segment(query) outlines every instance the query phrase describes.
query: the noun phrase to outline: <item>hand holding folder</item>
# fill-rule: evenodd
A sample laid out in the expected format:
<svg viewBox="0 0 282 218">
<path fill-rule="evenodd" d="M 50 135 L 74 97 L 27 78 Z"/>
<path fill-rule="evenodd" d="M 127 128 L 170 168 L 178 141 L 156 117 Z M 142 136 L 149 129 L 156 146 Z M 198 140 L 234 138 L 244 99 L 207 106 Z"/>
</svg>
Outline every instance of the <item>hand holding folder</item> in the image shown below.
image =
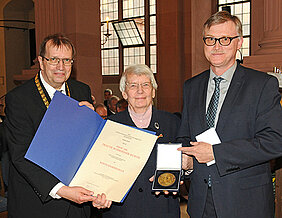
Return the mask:
<svg viewBox="0 0 282 218">
<path fill-rule="evenodd" d="M 84 106 L 80 107 L 77 101 L 56 91 L 56 93 L 42 121 L 25 156 L 29 160 L 40 166 L 55 176 L 66 185 L 83 187 L 92 191 L 96 194 L 106 193 L 107 199 L 118 202 L 122 201 L 144 166 L 152 150 L 157 139 L 157 136 L 147 132 L 108 120 L 104 120 L 94 111 Z"/>
</svg>

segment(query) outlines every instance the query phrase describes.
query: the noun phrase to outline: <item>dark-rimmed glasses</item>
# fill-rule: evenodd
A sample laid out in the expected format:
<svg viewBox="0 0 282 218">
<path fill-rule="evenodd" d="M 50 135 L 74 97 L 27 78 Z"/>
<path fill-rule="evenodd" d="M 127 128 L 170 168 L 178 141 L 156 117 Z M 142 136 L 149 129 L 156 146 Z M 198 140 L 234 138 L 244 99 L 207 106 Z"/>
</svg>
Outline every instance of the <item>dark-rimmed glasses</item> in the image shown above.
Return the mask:
<svg viewBox="0 0 282 218">
<path fill-rule="evenodd" d="M 203 37 L 203 39 L 204 43 L 208 46 L 214 46 L 216 43 L 218 41 L 220 45 L 225 46 L 227 46 L 231 44 L 232 40 L 237 38 L 240 36 L 236 36 L 232 37 L 222 37 L 218 38 L 212 37 Z"/>
<path fill-rule="evenodd" d="M 60 62 L 61 60 L 65 66 L 69 66 L 73 64 L 74 60 L 69 58 L 64 58 L 60 59 L 62 58 L 53 57 L 49 58 L 42 56 L 42 58 L 46 60 L 51 65 L 58 65 Z"/>
</svg>

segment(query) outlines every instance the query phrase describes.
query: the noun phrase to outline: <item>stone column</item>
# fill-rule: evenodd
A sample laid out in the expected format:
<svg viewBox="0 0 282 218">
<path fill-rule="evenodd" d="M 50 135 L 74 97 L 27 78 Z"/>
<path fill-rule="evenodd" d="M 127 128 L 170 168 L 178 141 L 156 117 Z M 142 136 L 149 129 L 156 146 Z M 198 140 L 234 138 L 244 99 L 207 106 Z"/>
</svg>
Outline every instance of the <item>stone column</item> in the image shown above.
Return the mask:
<svg viewBox="0 0 282 218">
<path fill-rule="evenodd" d="M 252 49 L 251 56 L 244 58 L 244 65 L 260 70 L 265 71 L 272 71 L 274 66 L 282 68 L 282 0 L 258 0 L 256 1 L 252 1 L 251 5 L 252 9 L 251 42 L 252 40 L 251 49 Z"/>
<path fill-rule="evenodd" d="M 52 34 L 60 32 L 63 32 L 63 0 L 34 0 L 35 18 L 36 37 L 36 41 L 37 55 L 39 52 L 39 48 L 40 44 L 46 36 Z"/>
<path fill-rule="evenodd" d="M 97 102 L 103 102 L 102 78 L 101 67 L 101 38 L 100 31 L 101 27 L 100 16 L 100 1 L 96 0 L 83 0 L 79 1 L 75 0 L 63 0 L 63 19 L 64 31 L 71 39 L 74 43 L 76 47 L 77 53 L 75 60 L 74 69 L 74 75 L 76 79 L 85 83 L 89 85 L 92 91 L 92 93 L 95 97 Z"/>
<path fill-rule="evenodd" d="M 156 75 L 159 87 L 157 93 L 157 104 L 158 108 L 164 110 L 172 112 L 181 112 L 183 99 L 182 98 L 184 81 L 198 74 L 209 66 L 203 54 L 202 27 L 205 21 L 212 13 L 213 0 L 157 0 L 157 40 L 158 44 L 157 49 L 157 75 Z"/>
<path fill-rule="evenodd" d="M 181 111 L 182 96 L 182 92 L 184 68 L 184 45 L 183 10 L 183 0 L 158 0 L 156 5 L 157 9 L 157 40 L 158 44 L 157 49 L 157 76 L 156 74 L 158 85 L 159 85 L 157 93 L 157 103 L 158 109 L 164 110 L 172 112 Z"/>
</svg>

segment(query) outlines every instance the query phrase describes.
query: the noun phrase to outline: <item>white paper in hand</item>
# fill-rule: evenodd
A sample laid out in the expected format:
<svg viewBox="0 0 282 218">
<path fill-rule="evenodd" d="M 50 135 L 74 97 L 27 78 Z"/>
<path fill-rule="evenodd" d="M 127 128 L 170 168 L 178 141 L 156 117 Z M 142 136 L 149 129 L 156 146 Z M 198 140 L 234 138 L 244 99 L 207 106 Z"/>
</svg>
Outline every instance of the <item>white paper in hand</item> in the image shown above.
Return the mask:
<svg viewBox="0 0 282 218">
<path fill-rule="evenodd" d="M 204 132 L 200 134 L 195 137 L 198 143 L 199 141 L 204 142 L 214 145 L 214 144 L 218 144 L 222 142 L 221 141 L 215 129 L 216 128 L 211 128 L 209 129 Z M 209 162 L 208 161 L 207 166 L 213 165 L 211 164 L 215 164 L 215 160 L 213 160 Z"/>
</svg>

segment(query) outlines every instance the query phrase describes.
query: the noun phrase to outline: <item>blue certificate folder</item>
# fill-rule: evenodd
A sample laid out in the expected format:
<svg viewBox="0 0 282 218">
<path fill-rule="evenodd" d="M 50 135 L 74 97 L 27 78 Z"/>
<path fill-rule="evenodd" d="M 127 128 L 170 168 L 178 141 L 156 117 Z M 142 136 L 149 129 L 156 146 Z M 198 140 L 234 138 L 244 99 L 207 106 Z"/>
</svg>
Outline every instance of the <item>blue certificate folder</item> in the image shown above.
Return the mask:
<svg viewBox="0 0 282 218">
<path fill-rule="evenodd" d="M 59 92 L 56 92 L 43 118 L 37 131 L 25 156 L 25 158 L 35 163 L 49 172 L 59 179 L 64 185 L 69 185 L 72 179 L 90 150 L 104 126 L 106 121 L 101 118 L 97 113 L 85 106 L 79 106 L 77 101 Z"/>
</svg>

